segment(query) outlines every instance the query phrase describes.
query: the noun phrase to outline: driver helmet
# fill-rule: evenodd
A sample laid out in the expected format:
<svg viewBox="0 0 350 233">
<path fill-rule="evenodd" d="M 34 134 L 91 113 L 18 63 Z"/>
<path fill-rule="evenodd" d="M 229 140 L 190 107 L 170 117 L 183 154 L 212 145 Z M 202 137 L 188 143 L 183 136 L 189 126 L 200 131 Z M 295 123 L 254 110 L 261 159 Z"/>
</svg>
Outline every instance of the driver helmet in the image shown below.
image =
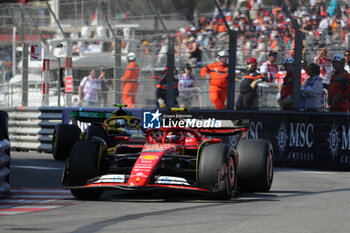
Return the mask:
<svg viewBox="0 0 350 233">
<path fill-rule="evenodd" d="M 167 141 L 171 143 L 175 143 L 180 141 L 182 138 L 182 136 L 180 132 L 169 132 L 166 137 Z"/>
<path fill-rule="evenodd" d="M 117 127 L 123 127 L 127 124 L 126 123 L 125 119 L 117 119 L 115 123 Z"/>
</svg>

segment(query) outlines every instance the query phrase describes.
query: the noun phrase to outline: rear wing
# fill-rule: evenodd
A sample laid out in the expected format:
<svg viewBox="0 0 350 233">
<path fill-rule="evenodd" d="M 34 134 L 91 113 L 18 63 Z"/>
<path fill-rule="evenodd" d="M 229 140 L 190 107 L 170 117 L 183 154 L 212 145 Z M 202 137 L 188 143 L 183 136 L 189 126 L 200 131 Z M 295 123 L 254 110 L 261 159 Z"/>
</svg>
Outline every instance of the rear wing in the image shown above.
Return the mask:
<svg viewBox="0 0 350 233">
<path fill-rule="evenodd" d="M 198 130 L 202 135 L 211 136 L 230 136 L 242 133 L 246 133 L 248 130 L 248 128 L 241 126 L 243 127 L 227 128 L 218 128 L 212 129 L 214 128 L 206 129 L 198 129 Z"/>
<path fill-rule="evenodd" d="M 98 111 L 87 111 L 81 110 L 83 111 L 78 110 L 74 110 L 72 111 L 71 112 L 71 119 L 74 120 L 82 122 L 105 122 L 103 121 L 111 116 L 111 113 Z"/>
<path fill-rule="evenodd" d="M 203 135 L 212 136 L 230 136 L 242 133 L 247 133 L 248 131 L 249 121 L 250 123 L 249 119 L 241 119 L 239 120 L 220 120 L 221 122 L 221 127 L 219 128 L 201 128 L 197 130 Z"/>
</svg>

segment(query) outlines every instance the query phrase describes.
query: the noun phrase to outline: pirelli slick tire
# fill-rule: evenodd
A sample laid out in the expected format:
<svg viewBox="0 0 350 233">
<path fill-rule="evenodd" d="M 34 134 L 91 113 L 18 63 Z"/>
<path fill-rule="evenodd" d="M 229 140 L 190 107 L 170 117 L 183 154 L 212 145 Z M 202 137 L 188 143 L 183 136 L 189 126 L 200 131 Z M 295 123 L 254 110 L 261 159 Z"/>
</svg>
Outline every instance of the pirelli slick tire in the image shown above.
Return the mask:
<svg viewBox="0 0 350 233">
<path fill-rule="evenodd" d="M 200 185 L 211 187 L 213 189 L 215 198 L 222 199 L 230 199 L 234 194 L 236 190 L 237 185 L 237 175 L 235 162 L 232 151 L 229 145 L 225 144 L 212 144 L 206 146 L 201 150 L 199 158 L 198 177 Z"/>
<path fill-rule="evenodd" d="M 105 128 L 100 125 L 91 125 L 87 127 L 86 132 L 86 138 L 87 140 L 91 140 L 94 137 L 99 137 L 106 141 L 107 137 L 107 134 Z"/>
<path fill-rule="evenodd" d="M 256 192 L 268 192 L 271 188 L 272 185 L 274 172 L 273 171 L 273 159 L 274 155 L 272 146 L 270 142 L 266 140 L 241 140 L 237 146 L 237 150 L 239 158 L 238 167 L 238 182 L 239 186 L 243 191 Z"/>
<path fill-rule="evenodd" d="M 78 141 L 79 141 L 81 132 L 80 128 L 76 125 L 60 124 L 56 126 L 54 131 L 53 136 L 52 146 L 53 156 L 55 160 L 66 160 L 69 156 L 71 150 L 74 144 Z"/>
<path fill-rule="evenodd" d="M 100 145 L 98 141 L 91 141 L 84 140 L 76 143 L 73 147 L 71 151 L 70 156 L 67 162 L 65 174 L 65 179 L 68 186 L 83 186 L 88 183 L 86 182 L 90 179 L 97 176 L 99 172 L 98 163 L 98 158 Z M 71 191 L 72 195 L 79 199 L 84 200 L 94 200 L 99 198 L 102 194 L 104 190 L 83 188 L 81 189 L 72 189 Z"/>
</svg>

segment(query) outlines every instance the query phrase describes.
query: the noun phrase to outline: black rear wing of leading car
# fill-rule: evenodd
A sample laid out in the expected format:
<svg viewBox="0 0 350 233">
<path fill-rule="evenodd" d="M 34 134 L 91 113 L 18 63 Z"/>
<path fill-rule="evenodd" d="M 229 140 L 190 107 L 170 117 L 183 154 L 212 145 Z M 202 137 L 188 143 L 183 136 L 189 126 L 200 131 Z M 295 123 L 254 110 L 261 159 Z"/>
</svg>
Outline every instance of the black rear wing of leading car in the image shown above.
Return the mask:
<svg viewBox="0 0 350 233">
<path fill-rule="evenodd" d="M 210 136 L 230 136 L 242 133 L 244 133 L 248 132 L 248 128 L 244 127 L 236 127 L 234 128 L 226 128 L 208 129 L 201 129 L 197 130 L 203 135 Z"/>
<path fill-rule="evenodd" d="M 242 133 L 246 133 L 248 132 L 249 120 L 247 119 L 243 119 L 241 120 L 221 120 L 221 127 L 219 128 L 201 128 L 197 130 L 203 135 L 212 136 L 230 136 Z"/>
</svg>

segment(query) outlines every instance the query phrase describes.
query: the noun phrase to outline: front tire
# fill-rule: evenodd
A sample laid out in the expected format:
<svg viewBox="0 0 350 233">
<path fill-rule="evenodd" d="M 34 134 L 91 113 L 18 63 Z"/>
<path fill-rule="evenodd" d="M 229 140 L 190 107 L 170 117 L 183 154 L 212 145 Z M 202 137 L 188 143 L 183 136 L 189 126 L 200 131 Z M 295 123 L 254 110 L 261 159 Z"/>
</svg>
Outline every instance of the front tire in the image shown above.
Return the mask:
<svg viewBox="0 0 350 233">
<path fill-rule="evenodd" d="M 212 144 L 204 147 L 200 152 L 198 177 L 200 184 L 205 186 L 214 187 L 214 191 L 218 199 L 230 199 L 235 192 L 237 180 L 236 171 L 236 167 L 233 153 L 229 145 L 225 144 Z"/>
<path fill-rule="evenodd" d="M 67 163 L 65 175 L 64 180 L 68 186 L 84 186 L 88 180 L 97 176 L 100 172 L 98 166 L 99 152 L 100 145 L 98 141 L 87 141 L 83 140 L 76 143 L 72 149 L 69 159 Z M 89 189 L 83 188 L 85 189 L 72 189 L 71 191 L 72 195 L 79 199 L 84 200 L 98 199 L 102 194 L 104 190 Z"/>
<path fill-rule="evenodd" d="M 53 134 L 52 149 L 53 156 L 55 160 L 66 160 L 69 156 L 71 150 L 74 144 L 78 141 L 79 141 L 80 137 L 81 129 L 76 125 L 60 124 L 56 126 Z"/>
<path fill-rule="evenodd" d="M 237 146 L 237 150 L 239 158 L 238 169 L 238 177 L 239 185 L 244 191 L 257 192 L 268 192 L 271 188 L 273 180 L 273 159 L 274 155 L 272 146 L 270 142 L 266 140 L 241 140 Z"/>
</svg>

